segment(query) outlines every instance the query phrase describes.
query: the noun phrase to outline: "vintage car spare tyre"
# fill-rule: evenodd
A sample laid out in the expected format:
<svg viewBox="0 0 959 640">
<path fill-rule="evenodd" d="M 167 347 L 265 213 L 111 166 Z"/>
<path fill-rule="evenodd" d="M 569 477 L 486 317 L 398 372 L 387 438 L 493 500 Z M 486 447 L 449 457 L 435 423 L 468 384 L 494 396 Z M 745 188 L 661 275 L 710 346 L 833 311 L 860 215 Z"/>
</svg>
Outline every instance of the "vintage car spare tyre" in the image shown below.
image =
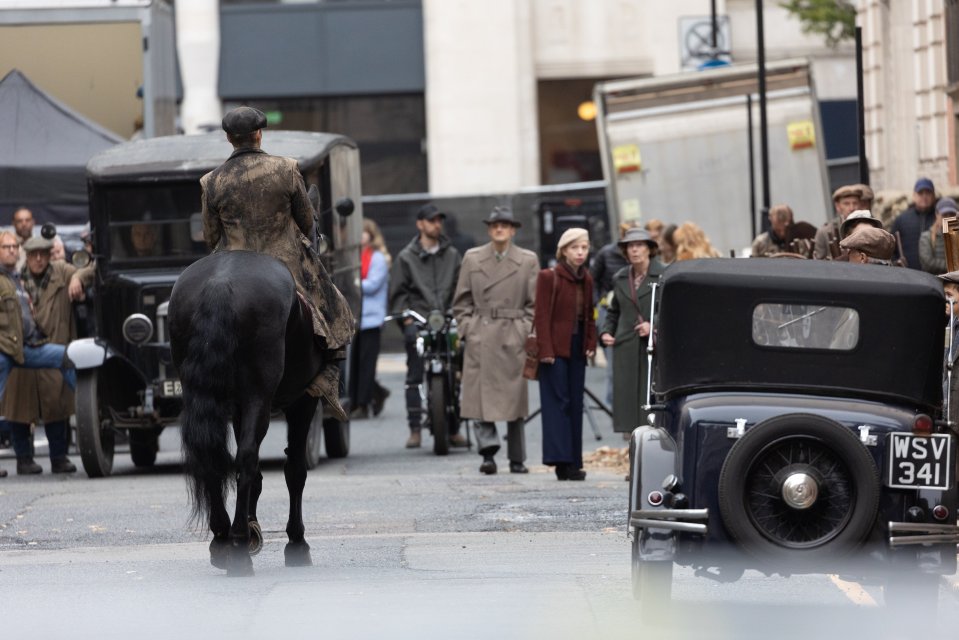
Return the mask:
<svg viewBox="0 0 959 640">
<path fill-rule="evenodd" d="M 850 429 L 822 416 L 806 414 L 788 414 L 769 419 L 750 428 L 731 448 L 720 473 L 718 493 L 721 516 L 730 536 L 749 553 L 761 559 L 807 559 L 844 555 L 855 549 L 871 531 L 876 518 L 880 489 L 879 475 L 870 453 Z"/>
</svg>

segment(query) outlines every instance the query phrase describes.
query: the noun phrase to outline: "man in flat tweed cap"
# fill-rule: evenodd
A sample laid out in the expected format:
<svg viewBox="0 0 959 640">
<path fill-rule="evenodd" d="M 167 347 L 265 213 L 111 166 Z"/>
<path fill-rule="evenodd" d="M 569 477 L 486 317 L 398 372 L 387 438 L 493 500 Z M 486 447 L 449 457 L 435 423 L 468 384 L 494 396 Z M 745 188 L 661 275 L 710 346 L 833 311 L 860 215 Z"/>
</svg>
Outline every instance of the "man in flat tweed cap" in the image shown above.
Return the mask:
<svg viewBox="0 0 959 640">
<path fill-rule="evenodd" d="M 269 155 L 261 149 L 262 131 L 267 125 L 265 115 L 257 109 L 244 106 L 232 110 L 223 117 L 222 126 L 235 150 L 221 166 L 201 178 L 204 238 L 212 250 L 249 250 L 268 254 L 283 262 L 291 272 L 298 291 L 311 306 L 315 336 L 326 352 L 326 365 L 310 386 L 307 392 L 326 401 L 337 419 L 345 422 L 348 418 L 339 403 L 339 360 L 343 360 L 345 345 L 351 341 L 354 325 L 353 316 L 344 298 L 335 286 L 308 239 L 314 232 L 314 212 L 302 177 L 294 159 Z"/>
</svg>

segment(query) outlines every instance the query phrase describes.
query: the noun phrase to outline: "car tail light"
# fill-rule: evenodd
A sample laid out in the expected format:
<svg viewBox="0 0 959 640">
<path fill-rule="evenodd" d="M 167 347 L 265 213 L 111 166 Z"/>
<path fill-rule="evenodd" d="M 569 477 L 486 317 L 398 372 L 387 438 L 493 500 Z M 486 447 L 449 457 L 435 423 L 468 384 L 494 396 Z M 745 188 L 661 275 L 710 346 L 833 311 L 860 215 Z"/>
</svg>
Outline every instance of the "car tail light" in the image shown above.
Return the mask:
<svg viewBox="0 0 959 640">
<path fill-rule="evenodd" d="M 934 423 L 932 419 L 927 415 L 923 414 L 918 414 L 915 419 L 914 424 L 914 432 L 927 434 L 932 432 Z"/>
<path fill-rule="evenodd" d="M 932 513 L 935 519 L 942 521 L 946 520 L 949 514 L 948 508 L 942 505 L 937 505 L 933 508 Z"/>
<path fill-rule="evenodd" d="M 658 506 L 662 504 L 664 499 L 663 493 L 659 491 L 653 491 L 648 494 L 647 499 L 649 504 L 653 506 Z"/>
</svg>

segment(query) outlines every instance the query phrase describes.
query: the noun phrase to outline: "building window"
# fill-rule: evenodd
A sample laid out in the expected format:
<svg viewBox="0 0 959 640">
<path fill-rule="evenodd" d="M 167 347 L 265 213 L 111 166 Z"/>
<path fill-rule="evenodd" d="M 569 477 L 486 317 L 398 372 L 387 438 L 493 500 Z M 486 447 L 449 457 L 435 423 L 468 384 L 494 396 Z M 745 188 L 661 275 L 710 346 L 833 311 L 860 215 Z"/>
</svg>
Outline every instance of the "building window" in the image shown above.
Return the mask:
<svg viewBox="0 0 959 640">
<path fill-rule="evenodd" d="M 342 134 L 354 140 L 359 146 L 361 163 L 362 191 L 367 195 L 428 192 L 427 167 L 425 147 L 425 105 L 423 94 L 393 95 L 252 100 L 231 102 L 224 105 L 225 109 L 245 104 L 261 109 L 267 114 L 270 129 L 314 131 Z"/>
<path fill-rule="evenodd" d="M 589 108 L 592 98 L 593 87 L 601 79 L 571 79 L 567 80 L 546 80 L 538 82 L 538 104 L 541 169 L 541 181 L 543 185 L 602 180 L 602 171 L 596 125 Z"/>
</svg>

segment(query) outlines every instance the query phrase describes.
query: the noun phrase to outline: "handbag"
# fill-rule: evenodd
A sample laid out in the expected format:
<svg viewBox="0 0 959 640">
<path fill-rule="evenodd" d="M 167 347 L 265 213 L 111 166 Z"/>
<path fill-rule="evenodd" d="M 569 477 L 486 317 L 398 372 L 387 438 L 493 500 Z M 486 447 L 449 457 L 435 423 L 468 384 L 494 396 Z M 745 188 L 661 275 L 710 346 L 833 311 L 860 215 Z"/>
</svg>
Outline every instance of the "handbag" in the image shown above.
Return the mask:
<svg viewBox="0 0 959 640">
<path fill-rule="evenodd" d="M 538 380 L 538 368 L 540 363 L 539 356 L 539 350 L 535 328 L 535 317 L 533 325 L 525 343 L 525 350 L 526 354 L 522 374 L 525 379 L 530 380 Z M 549 307 L 549 311 L 551 315 L 555 299 L 555 273 L 554 271 L 553 282 L 553 286 L 551 290 L 551 299 Z"/>
</svg>

